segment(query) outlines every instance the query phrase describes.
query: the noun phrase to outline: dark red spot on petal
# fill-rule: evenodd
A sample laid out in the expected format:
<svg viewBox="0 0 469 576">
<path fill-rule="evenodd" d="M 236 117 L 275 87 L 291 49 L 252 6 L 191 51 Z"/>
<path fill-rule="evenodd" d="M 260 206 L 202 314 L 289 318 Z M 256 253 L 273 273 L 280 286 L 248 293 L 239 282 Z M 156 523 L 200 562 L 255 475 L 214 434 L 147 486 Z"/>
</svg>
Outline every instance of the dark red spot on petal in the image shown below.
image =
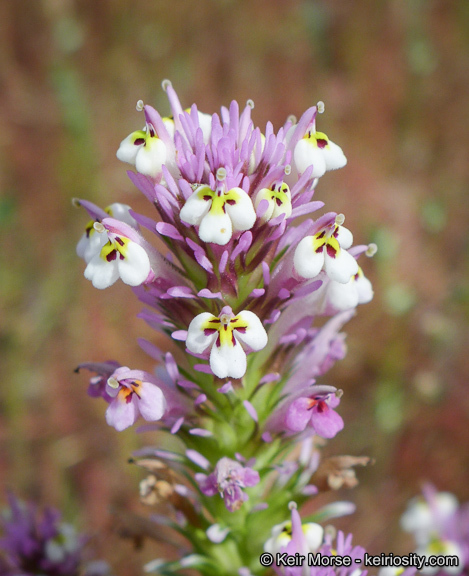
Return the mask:
<svg viewBox="0 0 469 576">
<path fill-rule="evenodd" d="M 145 144 L 145 139 L 143 138 L 138 138 L 134 141 L 134 145 L 139 146 Z"/>
<path fill-rule="evenodd" d="M 124 241 L 118 236 L 117 235 L 115 239 L 116 241 L 119 245 L 124 246 Z"/>
<path fill-rule="evenodd" d="M 216 346 L 219 348 L 221 345 L 220 333 L 218 333 L 218 336 L 216 342 Z"/>
<path fill-rule="evenodd" d="M 112 250 L 108 255 L 107 253 L 106 259 L 109 263 L 110 262 L 116 259 L 117 255 L 117 251 L 116 250 Z"/>
<path fill-rule="evenodd" d="M 208 201 L 212 200 L 212 197 L 209 195 L 204 195 L 203 198 L 203 200 Z"/>
<path fill-rule="evenodd" d="M 217 332 L 217 330 L 212 328 L 207 328 L 205 329 L 204 330 L 204 335 L 207 336 L 208 336 L 216 332 Z"/>
<path fill-rule="evenodd" d="M 232 199 L 230 199 L 226 201 L 229 205 L 234 205 L 236 204 L 236 200 Z"/>
<path fill-rule="evenodd" d="M 276 199 L 276 203 L 279 207 L 280 206 L 282 205 L 282 201 L 281 199 L 277 197 Z"/>
<path fill-rule="evenodd" d="M 232 334 L 232 342 L 233 346 L 236 346 L 237 342 L 235 338 L 233 331 Z"/>
<path fill-rule="evenodd" d="M 320 245 L 315 251 L 317 253 L 321 253 L 323 251 L 324 243 Z"/>
<path fill-rule="evenodd" d="M 245 334 L 246 333 L 247 327 L 245 326 L 241 326 L 243 327 L 237 327 L 234 329 L 243 334 Z"/>
<path fill-rule="evenodd" d="M 317 235 L 317 239 L 321 239 L 323 238 L 325 234 L 325 230 L 324 230 L 319 234 Z"/>
<path fill-rule="evenodd" d="M 337 252 L 337 251 L 332 245 L 328 244 L 327 243 L 327 248 L 326 248 L 328 256 L 332 258 L 336 258 Z"/>
<path fill-rule="evenodd" d="M 318 140 L 317 138 L 317 144 L 320 149 L 322 149 L 326 147 L 328 143 L 327 140 L 319 138 Z"/>
</svg>

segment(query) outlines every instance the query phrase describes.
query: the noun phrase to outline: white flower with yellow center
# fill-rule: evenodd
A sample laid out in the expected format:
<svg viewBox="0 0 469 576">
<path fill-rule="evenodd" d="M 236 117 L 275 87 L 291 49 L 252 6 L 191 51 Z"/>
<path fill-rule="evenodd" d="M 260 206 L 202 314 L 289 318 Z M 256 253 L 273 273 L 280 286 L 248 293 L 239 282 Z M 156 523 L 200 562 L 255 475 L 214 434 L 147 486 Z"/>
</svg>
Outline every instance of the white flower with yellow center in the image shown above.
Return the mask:
<svg viewBox="0 0 469 576">
<path fill-rule="evenodd" d="M 350 278 L 346 284 L 331 280 L 326 289 L 326 297 L 329 304 L 336 310 L 348 310 L 355 307 L 359 304 L 364 304 L 370 302 L 373 298 L 374 294 L 371 282 L 365 276 L 361 268 L 358 266 L 358 272 Z"/>
<path fill-rule="evenodd" d="M 292 539 L 292 534 L 293 530 L 291 521 L 287 521 L 272 527 L 271 537 L 264 543 L 264 551 L 269 553 L 275 555 L 285 549 Z M 307 549 L 304 553 L 315 553 L 323 543 L 324 530 L 319 524 L 313 523 L 304 523 L 301 527 L 304 539 Z"/>
<path fill-rule="evenodd" d="M 312 177 L 317 178 L 323 176 L 326 171 L 338 169 L 346 165 L 347 160 L 341 148 L 329 139 L 325 133 L 309 130 L 301 140 L 296 145 L 294 151 L 294 161 L 298 171 L 301 175 L 310 165 L 313 165 Z"/>
<path fill-rule="evenodd" d="M 159 136 L 155 127 L 149 118 L 149 112 L 145 106 L 146 124 L 142 130 L 138 130 L 132 133 L 122 141 L 116 154 L 118 159 L 134 166 L 139 173 L 156 178 L 160 176 L 162 172 L 162 166 L 167 160 L 167 149 L 165 144 Z M 162 121 L 170 137 L 174 136 L 174 122 L 168 118 L 163 118 Z M 143 109 L 143 104 L 140 100 L 137 105 L 137 109 Z"/>
<path fill-rule="evenodd" d="M 104 220 L 100 223 L 95 223 L 94 227 L 97 232 L 103 235 L 106 240 L 100 251 L 95 254 L 89 261 L 84 273 L 85 277 L 92 282 L 97 289 L 104 289 L 115 283 L 117 279 L 121 278 L 123 282 L 131 286 L 141 285 L 149 276 L 151 272 L 150 258 L 146 250 L 141 245 L 142 239 L 136 230 L 122 222 L 110 218 Z"/>
<path fill-rule="evenodd" d="M 346 251 L 353 244 L 353 236 L 350 231 L 337 223 L 343 221 L 343 216 L 336 218 L 336 223 L 326 227 L 313 236 L 307 236 L 299 242 L 294 255 L 294 266 L 299 275 L 308 279 L 316 277 L 323 269 L 331 280 L 344 284 L 348 283 L 353 275 L 358 274 L 358 265 L 356 259 Z"/>
<path fill-rule="evenodd" d="M 219 169 L 217 173 L 218 178 L 223 180 L 218 182 L 215 191 L 206 185 L 199 186 L 188 199 L 180 212 L 180 217 L 183 222 L 199 227 L 198 234 L 201 241 L 214 243 L 220 245 L 226 245 L 230 240 L 234 231 L 242 231 L 249 230 L 255 223 L 256 215 L 249 195 L 243 189 L 236 187 L 226 191 L 224 179 L 226 174 L 224 169 Z"/>
<path fill-rule="evenodd" d="M 98 233 L 94 227 L 95 223 L 101 220 L 95 219 L 88 222 L 85 228 L 85 232 L 80 239 L 76 247 L 77 255 L 82 258 L 88 263 L 96 254 L 100 252 L 102 248 L 107 241 L 106 235 Z M 126 223 L 134 228 L 138 226 L 136 221 L 130 214 L 130 206 L 119 203 L 113 203 L 104 209 L 104 212 L 111 217 Z"/>
<path fill-rule="evenodd" d="M 220 378 L 230 377 L 235 378 L 242 378 L 246 372 L 247 362 L 245 347 L 248 351 L 257 351 L 262 349 L 266 346 L 268 338 L 265 330 L 260 320 L 254 313 L 245 310 L 234 316 L 231 308 L 227 306 L 222 309 L 220 315 L 217 317 L 210 313 L 201 313 L 192 320 L 188 328 L 186 343 L 188 350 L 196 354 L 202 354 L 210 349 L 210 366 L 214 374 Z"/>
<path fill-rule="evenodd" d="M 266 200 L 268 203 L 268 208 L 262 216 L 261 219 L 265 222 L 284 214 L 285 218 L 289 218 L 292 212 L 291 195 L 290 190 L 288 185 L 282 181 L 272 184 L 271 188 L 263 188 L 257 193 L 255 201 L 255 207 L 257 208 L 262 200 Z"/>
</svg>

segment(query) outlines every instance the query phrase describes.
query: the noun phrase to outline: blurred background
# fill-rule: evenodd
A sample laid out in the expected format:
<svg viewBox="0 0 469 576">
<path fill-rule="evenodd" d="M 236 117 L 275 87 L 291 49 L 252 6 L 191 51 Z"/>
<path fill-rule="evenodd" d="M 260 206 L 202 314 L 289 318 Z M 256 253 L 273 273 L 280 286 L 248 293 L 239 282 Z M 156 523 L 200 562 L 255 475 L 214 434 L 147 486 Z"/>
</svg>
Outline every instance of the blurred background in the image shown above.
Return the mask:
<svg viewBox="0 0 469 576">
<path fill-rule="evenodd" d="M 359 471 L 360 487 L 332 496 L 357 502 L 357 513 L 335 524 L 355 533 L 355 540 L 373 552 L 410 552 L 414 544 L 399 532 L 398 519 L 408 499 L 419 492 L 422 481 L 430 480 L 441 490 L 453 491 L 461 501 L 469 501 L 469 327 L 469 3 L 465 0 L 282 0 L 1 0 L 0 7 L 0 288 L 1 292 L 0 485 L 10 488 L 22 497 L 62 508 L 67 518 L 94 535 L 94 543 L 121 576 L 141 574 L 141 565 L 159 554 L 151 541 L 134 553 L 134 544 L 118 539 L 119 518 L 110 512 L 125 509 L 148 514 L 138 501 L 138 483 L 144 474 L 126 462 L 133 449 L 155 440 L 128 430 L 119 434 L 104 423 L 105 405 L 86 396 L 87 379 L 72 372 L 80 361 L 118 359 L 122 364 L 152 370 L 152 362 L 137 346 L 136 337 L 154 338 L 149 328 L 135 317 L 140 308 L 122 284 L 100 293 L 83 278 L 84 263 L 77 258 L 74 250 L 88 217 L 71 206 L 72 197 L 87 198 L 102 206 L 120 200 L 140 211 L 149 210 L 145 199 L 134 189 L 114 154 L 122 138 L 143 124 L 134 106 L 139 98 L 166 114 L 170 111 L 160 81 L 170 77 L 185 107 L 195 102 L 202 111 L 212 113 L 235 98 L 243 105 L 248 98 L 255 100 L 254 120 L 262 129 L 270 119 L 278 130 L 289 114 L 299 115 L 320 99 L 327 105 L 317 127 L 342 147 L 348 158 L 347 168 L 324 176 L 315 193 L 328 209 L 343 213 L 357 243 L 377 242 L 380 250 L 374 259 L 360 262 L 375 288 L 375 297 L 346 328 L 349 354 L 323 381 L 345 390 L 340 409 L 347 428 L 327 446 L 326 454 L 372 455 L 377 464 Z"/>
</svg>

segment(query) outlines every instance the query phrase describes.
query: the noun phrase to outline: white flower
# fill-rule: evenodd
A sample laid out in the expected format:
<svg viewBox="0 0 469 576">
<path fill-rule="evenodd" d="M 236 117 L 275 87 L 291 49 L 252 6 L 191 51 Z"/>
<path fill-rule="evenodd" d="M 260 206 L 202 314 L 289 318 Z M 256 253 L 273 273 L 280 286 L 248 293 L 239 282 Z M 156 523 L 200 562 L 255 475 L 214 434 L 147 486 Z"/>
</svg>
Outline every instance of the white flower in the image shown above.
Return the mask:
<svg viewBox="0 0 469 576">
<path fill-rule="evenodd" d="M 330 140 L 325 133 L 309 130 L 306 134 L 296 145 L 294 151 L 294 161 L 297 169 L 300 174 L 304 172 L 310 165 L 313 165 L 312 177 L 317 178 L 321 177 L 326 171 L 340 168 L 346 165 L 347 160 L 341 148 Z"/>
<path fill-rule="evenodd" d="M 364 304 L 370 302 L 373 298 L 374 294 L 371 282 L 365 277 L 362 270 L 359 266 L 357 274 L 353 275 L 347 283 L 342 283 L 332 280 L 328 283 L 326 290 L 326 298 L 328 303 L 336 310 L 342 311 L 354 308 L 359 304 Z"/>
<path fill-rule="evenodd" d="M 85 231 L 78 243 L 76 249 L 77 255 L 82 258 L 88 263 L 95 255 L 99 253 L 107 241 L 106 234 L 100 234 L 95 230 L 94 225 L 97 220 L 90 220 L 85 227 Z M 123 222 L 134 228 L 138 227 L 136 220 L 131 216 L 129 212 L 131 208 L 127 205 L 119 203 L 114 203 L 105 208 L 104 212 L 111 217 Z"/>
<path fill-rule="evenodd" d="M 272 527 L 271 537 L 264 543 L 264 551 L 275 555 L 281 552 L 290 542 L 292 538 L 292 521 L 287 521 Z M 307 552 L 315 553 L 323 543 L 324 530 L 319 524 L 313 523 L 304 523 L 301 527 L 307 548 Z"/>
<path fill-rule="evenodd" d="M 299 275 L 305 278 L 315 278 L 323 268 L 331 280 L 345 284 L 349 282 L 351 277 L 358 273 L 358 265 L 355 258 L 348 253 L 347 249 L 352 245 L 353 239 L 352 233 L 347 229 L 334 223 L 331 227 L 325 228 L 313 236 L 307 236 L 299 242 L 294 255 L 294 266 Z"/>
<path fill-rule="evenodd" d="M 201 240 L 221 245 L 227 244 L 232 236 L 233 230 L 238 231 L 249 230 L 254 224 L 256 216 L 251 199 L 245 191 L 236 187 L 228 191 L 224 191 L 224 183 L 215 191 L 205 185 L 198 187 L 187 200 L 180 212 L 180 219 L 188 224 L 199 226 L 198 234 Z"/>
<path fill-rule="evenodd" d="M 141 130 L 133 132 L 122 141 L 116 154 L 118 159 L 134 166 L 139 173 L 156 178 L 162 173 L 162 165 L 167 161 L 167 153 L 166 146 L 163 141 L 159 138 L 154 126 L 147 120 L 145 127 Z M 162 119 L 170 135 L 174 133 L 174 124 L 172 120 L 168 119 Z"/>
<path fill-rule="evenodd" d="M 261 189 L 256 195 L 255 204 L 256 209 L 257 209 L 261 201 L 265 200 L 269 203 L 268 208 L 262 217 L 263 222 L 277 217 L 282 214 L 284 214 L 285 218 L 289 218 L 292 212 L 291 195 L 290 190 L 288 185 L 282 182 L 276 182 L 270 189 L 266 188 Z"/>
<path fill-rule="evenodd" d="M 125 283 L 131 286 L 137 286 L 143 283 L 150 275 L 151 267 L 149 255 L 139 242 L 140 237 L 136 230 L 119 221 L 111 219 L 104 219 L 102 223 L 95 223 L 94 227 L 106 240 L 100 251 L 95 254 L 89 261 L 84 273 L 85 277 L 92 282 L 96 288 L 103 289 L 112 285 L 119 277 Z"/>
<path fill-rule="evenodd" d="M 210 348 L 210 366 L 214 374 L 220 378 L 230 377 L 235 378 L 240 378 L 245 375 L 247 364 L 246 354 L 243 345 L 250 350 L 259 351 L 267 345 L 267 334 L 259 318 L 253 313 L 246 310 L 234 315 L 230 307 L 224 307 L 218 318 L 210 313 L 202 313 L 195 317 L 189 325 L 186 343 L 188 350 L 196 354 L 202 354 Z"/>
</svg>

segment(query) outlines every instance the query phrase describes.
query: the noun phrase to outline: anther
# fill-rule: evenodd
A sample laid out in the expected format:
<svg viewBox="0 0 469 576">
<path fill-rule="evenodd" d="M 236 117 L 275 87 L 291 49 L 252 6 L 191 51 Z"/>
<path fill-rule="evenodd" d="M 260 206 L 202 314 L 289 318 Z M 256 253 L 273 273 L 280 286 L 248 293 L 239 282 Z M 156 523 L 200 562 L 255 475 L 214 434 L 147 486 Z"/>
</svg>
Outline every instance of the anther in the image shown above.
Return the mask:
<svg viewBox="0 0 469 576">
<path fill-rule="evenodd" d="M 166 92 L 168 88 L 172 86 L 172 84 L 170 80 L 168 79 L 164 79 L 161 85 L 163 90 Z"/>
<path fill-rule="evenodd" d="M 287 164 L 288 165 L 285 165 L 284 171 L 285 175 L 289 175 L 291 172 L 291 165 Z"/>
<path fill-rule="evenodd" d="M 337 225 L 342 226 L 345 220 L 345 216 L 341 213 L 336 215 L 335 222 Z"/>
<path fill-rule="evenodd" d="M 317 106 L 316 104 L 317 110 L 317 112 L 320 114 L 324 113 L 325 109 L 325 105 L 323 101 L 318 101 Z"/>
<path fill-rule="evenodd" d="M 142 99 L 138 100 L 136 106 L 136 110 L 140 112 L 141 111 L 144 109 L 144 103 Z"/>
<path fill-rule="evenodd" d="M 297 507 L 298 507 L 296 502 L 292 501 L 290 501 L 288 505 L 289 510 L 297 509 Z"/>
<path fill-rule="evenodd" d="M 343 391 L 342 389 L 338 389 L 337 391 L 336 389 L 335 395 L 337 398 L 341 398 L 343 395 Z"/>
<path fill-rule="evenodd" d="M 246 103 L 246 106 L 251 107 L 249 108 L 254 109 L 255 106 L 254 103 L 252 99 L 248 99 Z"/>
<path fill-rule="evenodd" d="M 221 181 L 225 180 L 226 176 L 226 169 L 222 167 L 219 167 L 216 173 L 217 180 Z"/>
<path fill-rule="evenodd" d="M 77 198 L 72 198 L 71 202 L 74 207 L 80 207 L 81 205 L 80 200 Z"/>
<path fill-rule="evenodd" d="M 109 379 L 108 377 L 107 383 L 111 388 L 116 389 L 119 387 L 119 382 L 114 377 L 110 377 Z"/>
<path fill-rule="evenodd" d="M 93 225 L 94 228 L 97 232 L 102 233 L 106 230 L 104 226 L 101 222 L 95 222 Z"/>
<path fill-rule="evenodd" d="M 287 122 L 291 122 L 294 126 L 297 122 L 297 119 L 295 115 L 289 115 L 287 119 Z"/>
<path fill-rule="evenodd" d="M 378 250 L 378 246 L 374 243 L 370 243 L 365 253 L 367 257 L 373 257 L 376 253 Z"/>
</svg>

